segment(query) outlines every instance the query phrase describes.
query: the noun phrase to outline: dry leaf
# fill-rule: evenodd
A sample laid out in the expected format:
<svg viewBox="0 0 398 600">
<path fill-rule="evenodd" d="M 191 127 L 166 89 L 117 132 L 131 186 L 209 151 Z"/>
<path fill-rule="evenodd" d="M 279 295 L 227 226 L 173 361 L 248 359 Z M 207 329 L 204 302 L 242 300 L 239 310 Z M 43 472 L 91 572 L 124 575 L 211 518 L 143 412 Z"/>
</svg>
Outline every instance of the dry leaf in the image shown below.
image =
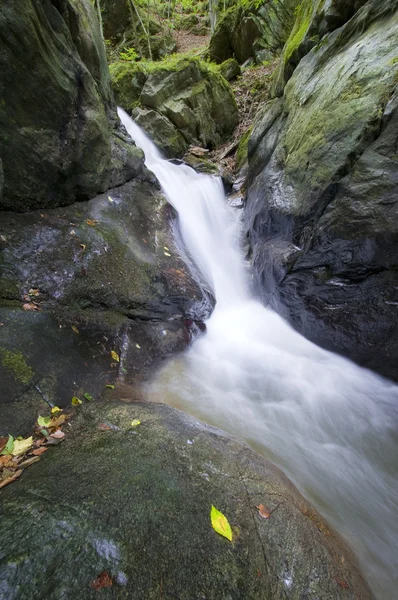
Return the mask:
<svg viewBox="0 0 398 600">
<path fill-rule="evenodd" d="M 230 541 L 232 541 L 232 531 L 229 523 L 225 516 L 216 508 L 212 505 L 210 514 L 212 527 L 217 533 L 226 538 Z"/>
<path fill-rule="evenodd" d="M 14 445 L 13 449 L 11 453 L 13 456 L 17 456 L 25 453 L 33 444 L 33 438 L 31 435 L 30 437 L 25 439 L 19 440 L 14 440 Z"/>
<path fill-rule="evenodd" d="M 340 587 L 344 589 L 349 589 L 349 587 L 348 583 L 343 580 L 341 580 L 337 578 L 335 578 L 335 580 Z"/>
<path fill-rule="evenodd" d="M 63 432 L 59 429 L 50 435 L 51 438 L 58 439 L 63 439 L 65 437 L 65 433 Z"/>
<path fill-rule="evenodd" d="M 48 450 L 48 448 L 46 447 L 40 446 L 42 447 L 36 448 L 36 449 L 32 451 L 32 455 L 37 456 L 39 456 Z"/>
<path fill-rule="evenodd" d="M 99 221 L 95 219 L 94 220 L 90 219 L 86 219 L 86 221 L 87 225 L 91 226 L 95 226 Z"/>
<path fill-rule="evenodd" d="M 23 470 L 19 470 L 16 472 L 10 477 L 1 482 L 0 483 L 0 489 L 16 480 L 22 474 Z"/>
<path fill-rule="evenodd" d="M 3 450 L 7 443 L 9 438 L 7 437 L 0 437 L 0 453 Z"/>
<path fill-rule="evenodd" d="M 40 457 L 38 456 L 33 456 L 19 463 L 19 466 L 25 468 L 36 462 L 40 460 Z"/>
<path fill-rule="evenodd" d="M 98 429 L 102 431 L 107 431 L 112 430 L 112 427 L 104 423 L 102 423 L 98 425 Z"/>
<path fill-rule="evenodd" d="M 33 303 L 26 303 L 21 307 L 26 311 L 39 311 L 41 310 L 40 307 Z"/>
<path fill-rule="evenodd" d="M 165 251 L 164 250 L 164 255 L 168 257 L 171 257 L 171 254 Z"/>
<path fill-rule="evenodd" d="M 103 572 L 99 574 L 97 578 L 91 583 L 91 587 L 95 590 L 98 590 L 105 587 L 111 587 L 113 584 L 112 579 L 109 574 L 108 572 L 104 571 Z"/>
<path fill-rule="evenodd" d="M 81 247 L 83 251 L 84 252 L 86 248 L 86 244 L 80 244 Z"/>
<path fill-rule="evenodd" d="M 79 332 L 78 328 L 74 325 L 72 325 L 71 328 L 76 334 L 79 334 Z"/>
<path fill-rule="evenodd" d="M 51 420 L 51 422 L 49 426 L 52 427 L 57 428 L 64 424 L 67 419 L 68 421 L 69 416 L 64 414 L 61 414 L 60 416 L 56 418 Z"/>
<path fill-rule="evenodd" d="M 29 292 L 28 292 L 30 296 L 39 296 L 40 293 L 38 289 L 31 288 L 30 290 L 29 288 Z"/>
<path fill-rule="evenodd" d="M 255 507 L 257 508 L 259 514 L 262 518 L 267 519 L 270 517 L 270 513 L 263 504 L 261 504 Z"/>
</svg>

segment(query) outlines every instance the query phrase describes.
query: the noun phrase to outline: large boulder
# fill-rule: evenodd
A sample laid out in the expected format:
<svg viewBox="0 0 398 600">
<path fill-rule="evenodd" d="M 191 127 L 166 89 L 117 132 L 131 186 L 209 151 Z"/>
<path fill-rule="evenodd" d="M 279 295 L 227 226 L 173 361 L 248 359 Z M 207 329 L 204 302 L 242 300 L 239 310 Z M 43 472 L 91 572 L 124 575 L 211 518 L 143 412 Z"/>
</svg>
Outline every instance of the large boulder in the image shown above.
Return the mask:
<svg viewBox="0 0 398 600">
<path fill-rule="evenodd" d="M 69 404 L 73 396 L 88 393 L 98 395 L 107 383 L 112 384 L 117 380 L 137 387 L 166 355 L 186 347 L 196 326 L 193 321 L 203 321 L 212 309 L 212 298 L 195 280 L 186 264 L 185 254 L 174 239 L 175 214 L 158 189 L 153 175 L 144 169 L 141 175 L 127 183 L 87 202 L 80 202 L 64 208 L 26 213 L 4 212 L 1 220 L 0 257 L 0 376 L 2 383 L 0 406 L 4 403 L 7 408 L 7 417 L 2 407 L 2 425 L 11 427 L 17 415 L 31 416 L 33 399 L 54 398 L 54 403 Z M 115 351 L 120 360 L 112 359 L 111 351 Z"/>
<path fill-rule="evenodd" d="M 299 0 L 280 0 L 273 2 L 266 1 L 258 2 L 238 3 L 227 10 L 218 23 L 211 38 L 209 50 L 210 59 L 219 64 L 234 56 L 239 63 L 243 63 L 250 58 L 254 58 L 260 63 L 273 57 L 281 50 L 289 36 L 294 20 L 295 10 L 299 4 Z"/>
<path fill-rule="evenodd" d="M 320 345 L 345 354 L 360 363 L 396 379 L 398 351 L 397 323 L 398 287 L 397 264 L 398 215 L 396 134 L 398 127 L 398 61 L 396 43 L 398 31 L 398 2 L 369 0 L 340 28 L 324 35 L 318 44 L 301 60 L 284 90 L 284 98 L 276 98 L 264 107 L 258 116 L 248 143 L 249 165 L 249 186 L 246 210 L 246 222 L 259 289 L 268 302 L 290 319 L 298 330 Z"/>
<path fill-rule="evenodd" d="M 121 184 L 137 175 L 142 166 L 140 154 L 131 142 L 120 139 L 118 129 L 119 125 L 111 87 L 104 46 L 95 12 L 89 0 L 22 0 L 22 2 L 3 2 L 0 9 L 0 165 L 0 209 L 27 210 L 39 207 L 52 207 L 71 203 L 78 199 L 89 198 L 113 186 Z"/>
<path fill-rule="evenodd" d="M 211 148 L 218 146 L 229 137 L 238 123 L 238 111 L 234 97 L 227 81 L 214 69 L 199 59 L 193 58 L 178 59 L 172 58 L 148 65 L 137 63 L 116 63 L 110 66 L 116 98 L 121 106 L 135 117 L 137 121 L 166 155 L 175 158 L 182 157 L 190 144 Z"/>
<path fill-rule="evenodd" d="M 287 597 L 329 600 L 370 600 L 372 595 L 362 577 L 351 552 L 280 471 L 241 442 L 166 405 L 113 403 L 106 405 L 94 401 L 80 412 L 67 429 L 64 444 L 50 450 L 16 482 L 0 491 L 0 597 L 9 600 L 37 600 L 44 597 L 56 600 L 67 597 L 76 597 L 83 600 L 98 597 L 144 600 L 151 598 L 281 600 Z M 220 536 L 211 526 L 210 513 L 212 504 L 225 515 L 232 528 L 232 542 Z M 140 420 L 140 425 L 131 428 L 132 420 Z"/>
</svg>

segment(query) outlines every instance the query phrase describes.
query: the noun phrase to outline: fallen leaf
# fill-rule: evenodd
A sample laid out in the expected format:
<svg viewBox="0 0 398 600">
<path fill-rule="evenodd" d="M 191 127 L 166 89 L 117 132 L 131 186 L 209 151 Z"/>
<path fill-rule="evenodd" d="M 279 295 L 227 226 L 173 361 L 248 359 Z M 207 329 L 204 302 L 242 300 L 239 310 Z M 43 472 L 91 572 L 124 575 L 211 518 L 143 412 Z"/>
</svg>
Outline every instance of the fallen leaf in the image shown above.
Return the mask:
<svg viewBox="0 0 398 600">
<path fill-rule="evenodd" d="M 74 396 L 71 401 L 71 404 L 74 406 L 78 406 L 82 404 L 82 401 L 78 398 Z"/>
<path fill-rule="evenodd" d="M 14 445 L 13 449 L 11 453 L 13 456 L 17 456 L 21 454 L 23 454 L 32 446 L 33 442 L 33 438 L 31 435 L 30 437 L 25 439 L 19 440 L 14 440 Z"/>
<path fill-rule="evenodd" d="M 31 288 L 30 290 L 29 288 L 29 292 L 28 292 L 30 296 L 39 296 L 40 293 L 38 289 Z"/>
<path fill-rule="evenodd" d="M 39 311 L 41 310 L 40 307 L 33 303 L 26 303 L 21 307 L 26 311 Z"/>
<path fill-rule="evenodd" d="M 95 219 L 94 220 L 90 219 L 86 219 L 86 221 L 87 225 L 91 226 L 95 226 L 99 221 Z"/>
<path fill-rule="evenodd" d="M 9 435 L 8 439 L 4 448 L 1 453 L 3 455 L 11 455 L 14 448 L 14 440 L 13 436 Z"/>
<path fill-rule="evenodd" d="M 114 584 L 113 583 L 112 579 L 107 571 L 102 571 L 98 576 L 90 585 L 94 590 L 98 590 L 105 587 L 110 587 Z"/>
<path fill-rule="evenodd" d="M 34 456 L 32 457 L 27 459 L 22 462 L 19 463 L 19 466 L 25 468 L 36 462 L 40 460 L 40 457 L 38 456 Z"/>
<path fill-rule="evenodd" d="M 255 507 L 257 508 L 259 514 L 262 518 L 267 519 L 270 517 L 270 513 L 265 507 L 263 504 L 261 504 Z"/>
<path fill-rule="evenodd" d="M 171 254 L 165 251 L 164 250 L 164 255 L 168 257 L 171 257 Z"/>
<path fill-rule="evenodd" d="M 108 201 L 113 202 L 114 202 L 113 198 L 109 196 L 108 197 Z"/>
<path fill-rule="evenodd" d="M 134 345 L 139 349 L 141 349 L 141 346 L 137 343 Z"/>
<path fill-rule="evenodd" d="M 84 397 L 85 399 L 89 401 L 92 401 L 93 399 L 93 398 L 90 394 L 86 393 L 85 392 Z"/>
<path fill-rule="evenodd" d="M 23 470 L 18 470 L 10 477 L 1 482 L 0 483 L 0 489 L 16 480 L 22 474 Z"/>
<path fill-rule="evenodd" d="M 12 455 L 4 455 L 0 456 L 0 466 L 5 467 L 9 466 L 13 466 L 13 459 Z"/>
<path fill-rule="evenodd" d="M 41 446 L 41 447 L 37 448 L 31 452 L 35 456 L 39 456 L 48 450 L 48 448 L 46 447 Z"/>
<path fill-rule="evenodd" d="M 45 417 L 39 416 L 37 420 L 38 425 L 42 428 L 45 427 L 49 426 L 51 422 L 51 417 Z"/>
<path fill-rule="evenodd" d="M 113 350 L 111 352 L 112 359 L 118 362 L 120 362 L 120 358 L 118 354 Z"/>
<path fill-rule="evenodd" d="M 9 438 L 7 437 L 0 437 L 0 451 L 1 453 L 7 443 Z"/>
<path fill-rule="evenodd" d="M 50 435 L 51 438 L 58 439 L 63 439 L 65 437 L 65 433 L 63 432 L 59 429 Z"/>
<path fill-rule="evenodd" d="M 102 431 L 105 431 L 112 430 L 112 427 L 104 423 L 102 423 L 98 425 L 98 429 Z"/>
<path fill-rule="evenodd" d="M 74 325 L 72 325 L 71 328 L 76 334 L 79 334 L 79 332 L 78 328 Z"/>
<path fill-rule="evenodd" d="M 76 235 L 76 234 L 75 230 L 71 230 L 70 233 L 70 235 Z"/>
<path fill-rule="evenodd" d="M 212 505 L 210 514 L 212 527 L 217 533 L 226 538 L 230 541 L 232 541 L 232 531 L 229 523 L 225 516 L 216 508 Z"/>
<path fill-rule="evenodd" d="M 55 406 L 51 409 L 51 413 L 53 414 L 58 412 L 62 412 L 62 409 L 58 408 L 60 407 Z"/>
<path fill-rule="evenodd" d="M 83 251 L 84 252 L 86 248 L 86 244 L 80 244 L 81 247 Z"/>
<path fill-rule="evenodd" d="M 105 387 L 113 390 L 114 388 L 115 390 L 115 386 L 112 384 L 106 384 L 106 385 Z"/>
<path fill-rule="evenodd" d="M 136 419 L 134 419 L 131 423 L 131 427 L 136 427 L 140 425 L 141 424 L 140 420 Z"/>
<path fill-rule="evenodd" d="M 59 427 L 65 423 L 69 418 L 69 416 L 64 414 L 60 414 L 57 418 L 52 419 L 50 426 L 51 427 L 55 427 L 55 428 Z"/>
<path fill-rule="evenodd" d="M 164 245 L 164 250 L 169 251 L 169 248 L 165 246 Z"/>
<path fill-rule="evenodd" d="M 343 580 L 341 580 L 337 578 L 335 578 L 335 580 L 340 587 L 344 589 L 349 589 L 349 587 L 348 583 Z"/>
<path fill-rule="evenodd" d="M 47 438 L 49 436 L 49 432 L 45 429 L 41 429 L 40 432 L 43 436 Z"/>
</svg>

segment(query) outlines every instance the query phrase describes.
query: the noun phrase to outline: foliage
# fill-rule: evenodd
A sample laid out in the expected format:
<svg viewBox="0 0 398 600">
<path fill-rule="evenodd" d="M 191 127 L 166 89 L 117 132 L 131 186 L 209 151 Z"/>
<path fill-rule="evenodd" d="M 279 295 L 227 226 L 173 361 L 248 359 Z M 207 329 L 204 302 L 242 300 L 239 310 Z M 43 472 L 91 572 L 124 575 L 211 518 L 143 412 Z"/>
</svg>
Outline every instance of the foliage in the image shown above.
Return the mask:
<svg viewBox="0 0 398 600">
<path fill-rule="evenodd" d="M 119 55 L 120 59 L 124 61 L 136 61 L 139 57 L 139 55 L 133 47 L 129 47 L 131 48 L 126 48 L 125 50 L 120 52 Z"/>
</svg>

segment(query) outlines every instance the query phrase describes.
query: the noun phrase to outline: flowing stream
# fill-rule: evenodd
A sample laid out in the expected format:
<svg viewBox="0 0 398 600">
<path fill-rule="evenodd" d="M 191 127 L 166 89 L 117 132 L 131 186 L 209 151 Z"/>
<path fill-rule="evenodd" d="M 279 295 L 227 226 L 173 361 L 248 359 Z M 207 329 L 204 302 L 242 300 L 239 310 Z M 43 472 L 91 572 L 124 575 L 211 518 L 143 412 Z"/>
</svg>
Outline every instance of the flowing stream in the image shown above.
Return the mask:
<svg viewBox="0 0 398 600">
<path fill-rule="evenodd" d="M 186 165 L 177 166 L 163 159 L 154 145 L 125 112 L 119 109 L 119 116 L 131 136 L 144 151 L 148 168 L 156 174 L 168 200 L 178 212 L 182 237 L 187 250 L 216 297 L 216 308 L 207 323 L 207 333 L 198 339 L 186 353 L 169 361 L 147 387 L 151 399 L 168 403 L 247 440 L 251 446 L 278 465 L 327 519 L 347 539 L 357 556 L 378 600 L 393 600 L 398 595 L 398 432 L 398 386 L 339 356 L 321 349 L 298 334 L 279 316 L 250 297 L 244 260 L 239 250 L 239 230 L 235 211 L 227 206 L 220 179 L 211 176 L 198 174 Z"/>
</svg>

